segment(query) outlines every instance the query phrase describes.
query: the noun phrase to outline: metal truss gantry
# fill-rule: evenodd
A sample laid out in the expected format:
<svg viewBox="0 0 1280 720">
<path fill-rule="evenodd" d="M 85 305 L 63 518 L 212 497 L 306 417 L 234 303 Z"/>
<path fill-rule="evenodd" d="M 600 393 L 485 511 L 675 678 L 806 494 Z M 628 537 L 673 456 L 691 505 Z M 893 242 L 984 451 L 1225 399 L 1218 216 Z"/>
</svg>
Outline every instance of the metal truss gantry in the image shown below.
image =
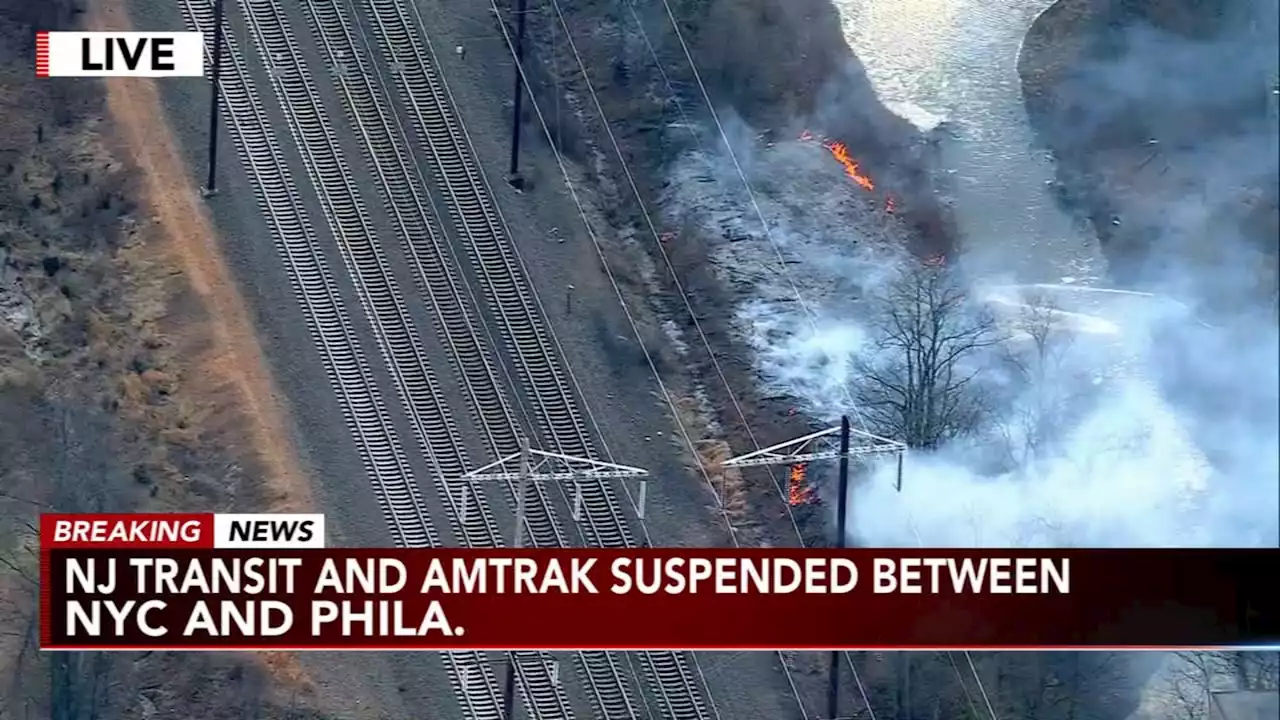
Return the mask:
<svg viewBox="0 0 1280 720">
<path fill-rule="evenodd" d="M 576 522 L 582 521 L 582 480 L 640 479 L 639 496 L 634 508 L 639 519 L 643 521 L 649 472 L 641 468 L 555 453 L 531 448 L 527 438 L 522 438 L 520 451 L 465 474 L 461 478 L 466 481 L 462 486 L 462 517 L 467 517 L 470 494 L 476 492 L 474 483 L 493 481 L 515 481 L 517 485 L 517 507 L 512 542 L 514 548 L 523 548 L 526 519 L 526 502 L 529 482 L 573 482 L 572 518 Z M 516 654 L 508 651 L 504 691 L 505 720 L 513 720 L 515 711 L 515 678 Z M 559 668 L 557 662 L 552 669 L 555 682 L 559 683 Z"/>
<path fill-rule="evenodd" d="M 734 467 L 772 466 L 783 465 L 794 467 L 799 464 L 820 460 L 839 459 L 839 474 L 836 547 L 846 547 L 848 500 L 848 463 L 850 457 L 895 453 L 897 457 L 896 489 L 900 492 L 902 484 L 903 458 L 908 448 L 906 444 L 865 431 L 852 429 L 848 416 L 843 416 L 840 425 L 828 428 L 724 461 L 721 466 Z M 837 718 L 839 706 L 839 651 L 832 651 L 830 663 L 828 695 L 828 718 Z M 830 447 L 838 439 L 838 445 Z"/>
<path fill-rule="evenodd" d="M 728 467 L 740 467 L 790 465 L 828 459 L 846 459 L 851 456 L 861 456 L 877 454 L 896 454 L 898 459 L 897 489 L 901 490 L 902 474 L 902 460 L 908 448 L 904 443 L 861 430 L 851 428 L 846 416 L 840 425 L 834 426 L 723 461 L 722 465 Z"/>
<path fill-rule="evenodd" d="M 644 520 L 649 472 L 642 468 L 555 453 L 531 448 L 526 438 L 521 443 L 521 450 L 461 476 L 465 481 L 462 505 L 464 516 L 468 508 L 469 490 L 474 491 L 474 482 L 513 481 L 518 483 L 517 495 L 516 528 L 513 534 L 513 547 L 523 547 L 523 532 L 528 482 L 559 482 L 570 481 L 573 485 L 572 518 L 576 523 L 582 519 L 582 480 L 640 479 L 639 496 L 634 508 L 639 519 Z M 516 470 L 510 469 L 514 463 Z"/>
</svg>

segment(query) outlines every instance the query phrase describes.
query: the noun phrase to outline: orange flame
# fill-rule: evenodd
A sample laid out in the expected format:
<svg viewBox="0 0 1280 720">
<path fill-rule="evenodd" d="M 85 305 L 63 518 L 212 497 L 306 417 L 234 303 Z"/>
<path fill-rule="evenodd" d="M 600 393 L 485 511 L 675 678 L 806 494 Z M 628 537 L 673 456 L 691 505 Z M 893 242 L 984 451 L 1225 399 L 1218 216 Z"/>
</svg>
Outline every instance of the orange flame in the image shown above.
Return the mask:
<svg viewBox="0 0 1280 720">
<path fill-rule="evenodd" d="M 849 155 L 848 148 L 844 143 L 836 141 L 822 144 L 844 167 L 846 174 L 858 185 L 869 191 L 873 190 L 875 186 L 873 181 L 867 176 L 860 172 L 859 164 Z"/>
<path fill-rule="evenodd" d="M 810 489 L 805 482 L 807 465 L 806 463 L 797 463 L 791 466 L 790 473 L 788 493 L 788 498 L 789 504 L 793 506 L 806 504 L 810 498 Z"/>
<path fill-rule="evenodd" d="M 842 142 L 823 139 L 821 143 L 844 167 L 846 174 L 857 184 L 868 191 L 874 190 L 875 185 L 872 179 L 861 172 L 859 163 L 850 156 L 847 146 Z M 805 129 L 798 138 L 800 142 L 808 142 L 817 139 L 811 131 Z"/>
</svg>

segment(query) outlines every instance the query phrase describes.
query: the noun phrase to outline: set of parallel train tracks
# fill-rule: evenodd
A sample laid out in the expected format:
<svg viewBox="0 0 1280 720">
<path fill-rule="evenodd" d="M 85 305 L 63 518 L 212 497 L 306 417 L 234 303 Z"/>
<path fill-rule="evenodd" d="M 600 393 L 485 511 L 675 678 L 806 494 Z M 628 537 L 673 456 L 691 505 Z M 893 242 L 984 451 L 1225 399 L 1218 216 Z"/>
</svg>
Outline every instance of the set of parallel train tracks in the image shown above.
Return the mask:
<svg viewBox="0 0 1280 720">
<path fill-rule="evenodd" d="M 400 0 L 359 0 L 375 36 L 371 43 L 346 0 L 303 0 L 309 31 L 323 51 L 333 84 L 411 271 L 419 298 L 426 306 L 487 452 L 503 458 L 518 449 L 520 436 L 530 434 L 558 453 L 595 458 L 597 454 L 536 298 L 437 66 L 420 18 Z M 461 480 L 472 464 L 417 329 L 377 240 L 377 234 L 280 0 L 240 0 L 251 41 L 268 68 L 268 79 L 374 337 L 380 358 L 391 377 L 456 543 L 472 548 L 503 545 L 486 493 Z M 225 118 L 338 399 L 397 545 L 432 548 L 442 543 L 330 271 L 245 60 L 226 21 L 220 86 L 226 109 Z M 702 690 L 695 661 L 690 654 L 579 652 L 574 659 L 596 715 L 607 720 L 648 717 L 700 720 L 717 716 Z M 503 708 L 496 672 L 482 652 L 441 653 L 457 698 L 467 718 L 501 718 Z M 574 714 L 549 654 L 522 651 L 513 655 L 526 714 L 535 718 L 570 718 Z M 635 543 L 611 488 L 600 480 L 582 481 L 581 545 L 630 548 Z M 546 488 L 534 485 L 526 510 L 526 534 L 539 547 L 569 546 Z M 519 422 L 492 357 L 499 346 L 473 308 L 482 302 L 495 320 L 502 350 L 511 360 L 532 412 Z M 442 230 L 425 178 L 412 157 L 413 139 L 424 152 L 463 251 L 456 253 Z M 180 0 L 187 25 L 204 33 L 212 55 L 213 3 L 209 0 Z M 458 254 L 466 255 L 481 287 L 478 296 L 467 284 Z M 632 686 L 629 675 L 643 676 L 657 710 Z M 406 104 L 407 130 L 392 107 L 392 92 Z M 508 483 L 502 498 L 514 505 L 517 488 Z M 375 46 L 389 70 L 379 67 Z"/>
</svg>

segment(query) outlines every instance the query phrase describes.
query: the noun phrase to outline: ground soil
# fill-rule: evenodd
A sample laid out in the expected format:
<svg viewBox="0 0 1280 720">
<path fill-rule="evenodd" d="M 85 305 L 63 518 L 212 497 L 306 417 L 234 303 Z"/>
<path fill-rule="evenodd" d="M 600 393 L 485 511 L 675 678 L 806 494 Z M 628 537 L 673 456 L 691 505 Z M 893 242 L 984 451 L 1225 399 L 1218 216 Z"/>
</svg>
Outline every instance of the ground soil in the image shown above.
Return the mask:
<svg viewBox="0 0 1280 720">
<path fill-rule="evenodd" d="M 1274 63 L 1268 68 L 1264 52 L 1240 52 L 1234 62 L 1239 68 L 1231 82 L 1241 86 L 1241 78 L 1256 78 L 1256 94 L 1196 85 L 1207 82 L 1189 69 L 1179 96 L 1171 95 L 1168 78 L 1158 90 L 1127 86 L 1120 79 L 1103 112 L 1090 109 L 1098 104 L 1088 77 L 1097 75 L 1098 64 L 1124 61 L 1127 73 L 1164 77 L 1165 56 L 1176 52 L 1188 55 L 1228 42 L 1247 47 L 1276 30 L 1258 26 L 1254 40 L 1244 36 L 1230 2 L 1185 0 L 1061 0 L 1040 17 L 1028 34 L 1020 64 L 1029 115 L 1042 141 L 1054 152 L 1066 202 L 1092 220 L 1117 283 L 1139 286 L 1156 280 L 1170 267 L 1186 266 L 1207 272 L 1213 262 L 1217 238 L 1196 236 L 1197 242 L 1177 242 L 1177 233 L 1154 231 L 1132 198 L 1140 198 L 1147 215 L 1177 212 L 1184 204 L 1206 202 L 1195 188 L 1205 180 L 1202 152 L 1254 123 L 1265 124 L 1268 111 L 1274 132 Z M 1236 194 L 1210 210 L 1222 213 L 1218 226 L 1235 230 L 1270 259 L 1258 264 L 1258 283 L 1252 299 L 1242 297 L 1240 284 L 1228 289 L 1229 297 L 1210 297 L 1222 288 L 1195 288 L 1193 301 L 1227 305 L 1229 314 L 1243 303 L 1273 303 L 1276 285 L 1277 236 L 1280 232 L 1280 192 L 1273 164 L 1271 172 L 1250 177 L 1251 168 L 1211 178 L 1217 186 L 1237 188 Z M 1165 47 L 1127 43 L 1135 31 L 1158 33 L 1170 39 Z M 1274 154 L 1274 147 L 1258 146 L 1259 155 Z M 1216 62 L 1207 53 L 1205 63 Z"/>
<path fill-rule="evenodd" d="M 527 16 L 526 76 L 541 115 L 525 103 L 521 172 L 527 183 L 523 196 L 499 188 L 504 211 L 518 217 L 518 239 L 589 403 L 601 418 L 603 434 L 622 462 L 646 464 L 662 479 L 653 492 L 649 528 L 657 545 L 709 545 L 782 546 L 830 542 L 828 506 L 789 507 L 784 501 L 785 470 L 736 474 L 719 469 L 716 461 L 813 430 L 788 399 L 762 393 L 751 354 L 730 324 L 739 289 L 725 287 L 708 260 L 708 237 L 662 225 L 660 199 L 668 166 L 682 149 L 666 126 L 682 119 L 677 103 L 696 121 L 712 126 L 700 86 L 660 4 L 640 10 L 643 36 L 625 5 L 590 1 L 541 6 Z M 723 117 L 731 109 L 763 134 L 799 132 L 800 127 L 847 142 L 864 164 L 903 197 L 902 215 L 915 229 L 915 249 L 930 255 L 948 252 L 952 226 L 928 190 L 927 169 L 910 150 L 922 140 L 909 125 L 882 108 L 841 36 L 834 8 L 823 0 L 781 3 L 763 2 L 670 3 L 707 90 Z M 441 64 L 491 178 L 505 175 L 512 105 L 502 104 L 511 78 L 511 51 L 488 3 L 422 0 Z M 713 689 L 727 717 L 787 718 L 797 712 L 775 656 L 765 654 L 707 659 L 714 668 Z M 825 690 L 825 655 L 787 658 L 809 713 L 819 710 Z M 654 388 L 655 370 L 675 408 L 673 413 L 661 398 L 637 404 L 633 387 Z M 669 268 L 648 220 L 659 233 L 674 231 Z M 664 322 L 681 331 L 688 351 L 679 355 L 663 330 Z M 583 205 L 582 217 L 565 187 L 565 171 Z M 614 283 L 621 290 L 630 318 L 620 314 Z M 643 42 L 652 43 L 662 65 L 656 65 Z M 773 692 L 747 693 L 747 687 L 776 688 Z M 571 283 L 573 301 L 559 299 Z M 556 164 L 554 149 L 560 151 L 566 167 Z M 464 56 L 446 51 L 463 45 Z M 705 344 L 692 325 L 696 316 Z"/>
<path fill-rule="evenodd" d="M 928 170 L 911 151 L 923 138 L 878 102 L 857 61 L 845 43 L 834 8 L 823 0 L 788 3 L 671 3 L 672 14 L 682 22 L 678 37 L 662 7 L 630 13 L 609 3 L 576 3 L 561 16 L 546 11 L 529 19 L 535 58 L 541 73 L 532 85 L 544 109 L 556 106 L 555 94 L 566 96 L 561 124 L 570 128 L 563 152 L 589 170 L 613 234 L 608 247 L 627 290 L 647 314 L 673 322 L 690 350 L 663 367 L 663 375 L 684 397 L 703 396 L 713 413 L 699 424 L 694 412 L 687 413 L 710 473 L 720 476 L 710 460 L 723 442 L 738 453 L 781 441 L 812 429 L 786 398 L 762 394 L 751 351 L 740 342 L 731 319 L 742 289 L 725 286 L 708 259 L 712 239 L 686 228 L 665 227 L 660 198 L 669 164 L 685 149 L 667 126 L 686 119 L 714 128 L 707 97 L 722 121 L 738 115 L 764 137 L 784 137 L 801 129 L 845 141 L 870 173 L 901 195 L 901 217 L 914 228 L 915 249 L 930 255 L 949 250 L 952 236 L 949 221 L 928 190 Z M 800 539 L 819 544 L 829 541 L 824 508 L 801 507 L 793 513 L 780 501 L 785 480 L 781 468 L 776 473 L 750 472 L 740 487 L 743 503 L 722 499 L 742 511 L 731 521 L 739 543 L 789 545 Z M 664 247 L 650 228 L 674 236 Z M 536 136 L 540 128 L 532 116 L 526 132 Z"/>
<path fill-rule="evenodd" d="M 526 123 L 528 190 L 520 196 L 500 187 L 504 211 L 508 213 L 567 356 L 617 460 L 650 466 L 661 482 L 651 497 L 649 524 L 656 545 L 784 545 L 799 542 L 789 509 L 768 476 L 730 477 L 716 470 L 713 459 L 793 436 L 809 429 L 784 398 L 762 397 L 748 351 L 735 340 L 729 319 L 735 291 L 720 286 L 705 259 L 705 238 L 682 236 L 673 278 L 659 272 L 655 289 L 644 268 L 660 266 L 654 239 L 645 237 L 642 208 L 653 208 L 672 154 L 657 129 L 670 120 L 671 96 L 648 57 L 638 54 L 622 9 L 608 2 L 563 3 L 570 31 L 636 183 L 634 193 L 601 123 L 563 35 L 546 12 L 531 19 L 535 71 L 547 73 L 533 91 L 543 104 L 567 107 L 556 128 L 605 256 L 601 263 L 536 124 Z M 314 362 L 270 257 L 242 171 L 227 158 L 223 195 L 212 200 L 214 233 L 181 160 L 199 156 L 202 100 L 191 84 L 172 83 L 172 89 L 123 85 L 115 91 L 115 108 L 125 117 L 131 102 L 162 100 L 178 138 L 160 155 L 140 159 L 167 182 L 143 179 L 141 187 L 155 204 L 159 235 L 173 234 L 175 261 L 190 275 L 192 306 L 228 320 L 210 324 L 204 363 L 230 387 L 249 397 L 243 451 L 270 437 L 292 437 L 288 413 L 258 399 L 276 397 L 259 362 L 264 353 L 301 421 L 298 442 L 303 468 L 323 470 L 332 480 L 310 490 L 346 525 L 345 542 L 377 544 L 383 536 L 369 501 L 347 502 L 359 488 L 347 488 L 340 458 L 348 441 L 327 442 L 341 434 Z M 947 221 L 920 184 L 923 170 L 902 159 L 915 138 L 910 128 L 881 109 L 840 35 L 832 7 L 822 0 L 799 3 L 672 3 L 714 101 L 731 105 L 761 131 L 788 131 L 797 118 L 817 132 L 844 139 L 871 170 L 902 186 L 903 215 L 916 225 L 923 245 L 947 247 Z M 508 118 L 499 109 L 510 81 L 508 52 L 485 4 L 427 0 L 423 4 L 440 51 L 457 42 L 467 45 L 466 57 L 439 53 L 490 178 L 503 176 Z M 775 720 L 799 715 L 773 655 L 705 657 L 722 716 Z M 318 687 L 312 706 L 345 696 L 344 716 L 356 716 L 360 707 L 402 715 L 396 696 L 418 709 L 431 690 L 401 681 L 398 693 L 348 680 L 358 675 L 403 676 L 366 667 L 353 672 L 338 659 L 307 659 L 306 669 Z M 695 81 L 680 64 L 683 52 L 658 15 L 645 16 L 660 57 L 690 108 L 702 107 Z M 688 312 L 674 301 L 678 277 L 709 341 L 686 357 L 674 355 L 661 329 L 665 314 L 689 331 Z M 822 657 L 788 657 L 810 714 L 822 697 Z M 824 508 L 800 509 L 799 528 L 808 543 L 826 541 Z M 161 10 L 139 0 L 129 10 L 146 23 L 178 27 L 171 3 Z M 651 358 L 678 409 L 672 414 L 664 398 L 637 401 L 637 388 L 654 389 Z M 236 300 L 228 274 L 214 262 L 219 244 L 227 250 L 234 275 L 248 296 L 248 309 Z M 269 475 L 292 478 L 286 456 L 257 458 Z M 125 131 L 122 141 L 155 148 L 154 134 Z M 625 317 L 602 264 L 607 264 L 622 289 Z M 273 501 L 309 503 L 304 497 L 279 490 Z M 244 320 L 251 320 L 268 346 L 257 348 Z M 174 231 L 191 217 L 198 232 Z M 160 112 L 138 113 L 154 123 Z M 690 467 L 701 460 L 706 476 Z M 250 366 L 239 369 L 240 351 Z"/>
<path fill-rule="evenodd" d="M 191 400 L 202 405 L 225 408 L 243 430 L 243 443 L 223 450 L 236 455 L 252 457 L 259 472 L 256 491 L 264 502 L 255 509 L 272 512 L 307 512 L 315 510 L 309 479 L 301 472 L 295 450 L 292 425 L 269 371 L 244 302 L 223 258 L 217 235 L 164 117 L 154 80 L 111 78 L 104 80 L 111 133 L 121 157 L 127 157 L 140 176 L 138 202 L 151 212 L 156 238 L 152 249 L 167 251 L 169 262 L 178 268 L 200 307 L 205 347 L 186 361 L 192 384 Z M 97 0 L 89 5 L 83 27 L 93 30 L 131 30 L 123 0 Z M 296 657 L 288 653 L 264 653 L 256 657 L 276 680 L 286 687 L 305 688 L 310 684 Z"/>
<path fill-rule="evenodd" d="M 723 286 L 707 259 L 707 238 L 663 226 L 658 195 L 665 183 L 666 168 L 682 148 L 664 128 L 679 119 L 677 100 L 695 122 L 711 123 L 700 89 L 664 14 L 646 13 L 642 21 L 662 63 L 661 71 L 643 48 L 632 16 L 608 3 L 561 3 L 565 22 L 549 8 L 530 13 L 528 74 L 534 95 L 579 187 L 611 273 L 621 285 L 662 376 L 675 395 L 689 401 L 701 387 L 721 429 L 710 435 L 695 426 L 693 440 L 712 442 L 734 439 L 736 448 L 753 447 L 747 428 L 765 445 L 807 429 L 785 398 L 761 398 L 749 351 L 738 342 L 729 323 L 737 290 Z M 926 168 L 913 165 L 904 149 L 920 141 L 908 125 L 880 107 L 838 31 L 833 9 L 825 2 L 769 4 L 714 3 L 701 9 L 672 2 L 673 13 L 687 21 L 684 37 L 720 114 L 737 112 L 766 134 L 803 127 L 848 141 L 870 168 L 902 186 L 910 208 L 903 212 L 927 243 L 944 248 L 949 240 L 947 219 L 922 186 Z M 500 32 L 493 34 L 491 11 L 447 0 L 423 3 L 438 16 L 441 36 L 466 39 L 466 60 L 449 63 L 449 73 L 470 80 L 461 94 L 468 119 L 484 115 L 509 68 L 509 51 Z M 534 198 L 557 197 L 561 215 L 557 231 L 578 231 L 582 224 L 562 190 L 563 182 L 536 112 L 526 109 L 524 171 Z M 759 494 L 752 513 L 742 518 L 740 542 L 793 543 L 796 535 L 773 483 L 758 478 L 747 487 Z M 551 276 L 567 257 L 582 278 L 601 275 L 600 261 L 580 230 L 569 246 L 545 245 L 534 254 L 536 276 Z M 610 302 L 613 291 L 608 282 L 574 281 L 580 307 Z M 673 321 L 691 347 L 690 356 L 678 357 L 658 328 L 665 318 Z M 675 231 L 677 236 L 667 248 L 676 275 L 670 273 L 646 217 L 655 220 L 658 232 Z M 492 123 L 492 160 L 504 159 L 503 123 Z M 676 281 L 685 293 L 708 341 L 704 346 L 696 334 Z M 767 518 L 783 521 L 776 530 L 757 537 L 753 529 Z M 623 339 L 632 334 L 624 322 L 612 325 Z M 763 18 L 773 21 L 766 31 L 754 24 Z M 603 126 L 592 92 L 610 125 Z M 600 294 L 599 303 L 586 299 L 589 290 Z M 785 53 L 787 47 L 805 47 L 805 53 Z M 584 317 L 564 319 L 581 327 Z"/>
<path fill-rule="evenodd" d="M 0 160 L 5 173 L 0 259 L 0 292 L 31 307 L 35 324 L 0 326 L 0 403 L 7 417 L 0 434 L 0 602 L 6 685 L 0 717 L 83 717 L 82 713 L 115 717 L 321 717 L 309 677 L 291 654 L 35 654 L 31 570 L 35 512 L 42 510 L 307 510 L 315 507 L 307 475 L 298 467 L 290 418 L 266 365 L 242 300 L 220 256 L 219 242 L 160 111 L 155 84 L 148 80 L 32 80 L 32 29 L 129 29 L 120 2 L 102 0 L 82 11 L 65 4 L 10 1 L 0 5 L 0 94 L 5 98 Z"/>
<path fill-rule="evenodd" d="M 48 106 L 26 98 L 28 74 L 10 99 L 7 156 L 25 170 L 40 111 L 59 118 L 48 139 L 69 157 L 84 138 L 96 138 L 103 148 L 60 171 L 70 178 L 84 173 L 91 204 L 111 210 L 99 233 L 114 239 L 81 254 L 97 253 L 100 276 L 121 278 L 122 310 L 104 302 L 95 322 L 108 326 L 107 339 L 51 368 L 24 361 L 12 338 L 5 338 L 3 400 L 49 414 L 48 379 L 55 371 L 86 398 L 126 409 L 104 419 L 125 463 L 105 474 L 125 478 L 131 505 L 332 509 L 344 544 L 385 544 L 385 532 L 358 475 L 323 379 L 264 236 L 243 171 L 225 152 L 223 195 L 205 204 L 197 195 L 190 164 L 202 148 L 203 85 L 114 82 L 97 101 L 60 82 L 40 91 L 65 96 Z M 731 477 L 715 468 L 715 459 L 794 436 L 809 428 L 785 399 L 762 395 L 748 350 L 735 338 L 729 318 L 736 291 L 721 285 L 706 261 L 706 238 L 681 236 L 672 276 L 645 270 L 664 266 L 641 209 L 653 210 L 674 150 L 659 130 L 672 119 L 672 96 L 617 2 L 563 2 L 570 36 L 545 9 L 530 17 L 535 96 L 544 108 L 556 107 L 554 131 L 587 212 L 581 219 L 533 114 L 525 116 L 527 189 L 521 196 L 495 183 L 558 337 L 617 460 L 649 466 L 659 479 L 648 523 L 656 545 L 789 545 L 799 542 L 792 515 L 769 476 Z M 949 248 L 949 223 L 928 195 L 924 169 L 904 159 L 918 137 L 880 107 L 844 43 L 828 2 L 673 2 L 712 101 L 733 107 L 762 131 L 786 131 L 796 121 L 847 142 L 874 173 L 894 178 L 922 248 Z M 194 717 L 239 714 L 303 717 L 301 708 L 340 708 L 339 717 L 419 715 L 443 686 L 437 677 L 414 676 L 414 658 L 361 656 L 358 669 L 342 657 L 309 657 L 301 667 L 287 657 L 168 656 L 134 659 L 129 694 L 114 717 L 149 716 L 151 707 Z M 510 82 L 510 56 L 487 3 L 422 0 L 443 66 L 491 179 L 505 174 L 509 113 L 501 110 Z M 723 718 L 770 720 L 798 716 L 775 656 L 701 656 Z M 678 43 L 660 12 L 641 18 L 686 108 L 706 108 Z M 667 317 L 688 333 L 691 323 L 675 289 L 677 277 L 709 341 L 678 357 L 661 329 Z M 783 657 L 796 672 L 809 714 L 821 707 L 823 657 Z M 0 441 L 13 458 L 38 456 L 45 438 L 5 425 Z M 625 173 L 568 44 L 573 39 L 634 178 Z M 139 0 L 128 7 L 140 23 L 179 27 L 172 2 L 154 8 Z M 807 542 L 826 542 L 826 509 L 807 506 L 796 523 Z M 100 0 L 90 21 L 117 30 L 128 25 L 122 0 Z M 896 673 L 884 656 L 859 658 L 873 690 L 890 686 Z M 7 492 L 34 488 L 37 471 L 0 464 Z M 0 576 L 20 621 L 25 587 L 16 571 Z M 17 206 L 52 202 L 47 187 L 23 181 Z M 30 516 L 39 494 L 21 502 L 5 498 L 14 529 Z M 38 239 L 17 261 L 34 276 L 42 250 Z M 71 19 L 65 15 L 24 16 L 24 23 L 48 28 Z M 655 395 L 651 358 L 677 409 Z M 20 631 L 0 654 L 26 659 Z M 34 683 L 24 693 L 30 709 L 40 702 Z M 7 41 L 30 42 L 26 24 Z M 97 169 L 132 167 L 130 178 Z M 623 291 L 620 305 L 606 265 Z M 208 467 L 236 469 L 210 478 Z M 465 44 L 464 56 L 443 51 Z"/>
<path fill-rule="evenodd" d="M 202 306 L 210 346 L 191 368 L 192 375 L 208 385 L 209 398 L 236 406 L 250 445 L 233 449 L 256 456 L 263 469 L 261 481 L 271 499 L 264 511 L 301 512 L 315 510 L 309 481 L 298 468 L 291 423 L 269 371 L 244 302 L 221 254 L 217 236 L 198 189 L 165 121 L 154 80 L 111 78 L 105 80 L 107 104 L 113 133 L 120 146 L 120 156 L 129 158 L 140 174 L 140 203 L 151 210 L 159 239 L 169 251 Z M 122 0 L 97 0 L 89 6 L 84 27 L 96 30 L 123 30 L 131 28 Z"/>
</svg>

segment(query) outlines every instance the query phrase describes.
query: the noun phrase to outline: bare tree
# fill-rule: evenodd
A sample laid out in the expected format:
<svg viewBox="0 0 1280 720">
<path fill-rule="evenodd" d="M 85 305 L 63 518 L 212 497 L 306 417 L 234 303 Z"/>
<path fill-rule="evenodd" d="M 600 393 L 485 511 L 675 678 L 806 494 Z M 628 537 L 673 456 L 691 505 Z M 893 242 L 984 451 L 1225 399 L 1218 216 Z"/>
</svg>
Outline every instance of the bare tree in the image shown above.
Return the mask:
<svg viewBox="0 0 1280 720">
<path fill-rule="evenodd" d="M 1023 467 L 1042 453 L 1061 432 L 1068 409 L 1070 382 L 1064 375 L 1068 353 L 1074 342 L 1074 335 L 1061 324 L 1062 313 L 1056 302 L 1046 294 L 1039 293 L 1028 296 L 1011 323 L 1012 339 L 1007 357 L 1018 380 L 1018 397 L 1014 400 L 1010 420 L 1002 428 L 1011 462 L 1016 467 Z"/>
<path fill-rule="evenodd" d="M 1174 720 L 1205 720 L 1208 716 L 1210 696 L 1216 691 L 1235 690 L 1280 692 L 1280 655 L 1273 652 L 1242 651 L 1238 652 L 1186 652 L 1176 653 L 1167 664 L 1153 694 L 1151 715 Z"/>
<path fill-rule="evenodd" d="M 1207 689 L 1272 690 L 1280 689 L 1280 655 L 1273 652 L 1239 651 L 1237 652 L 1211 652 L 1179 653 L 1179 657 L 1185 662 L 1197 664 L 1204 669 L 1204 675 L 1213 685 Z"/>
<path fill-rule="evenodd" d="M 971 301 L 948 268 L 912 262 L 902 267 L 880 295 L 872 298 L 868 323 L 873 343 L 871 351 L 855 357 L 855 392 L 871 423 L 887 436 L 900 438 L 913 448 L 934 448 L 948 439 L 972 432 L 983 418 L 983 396 L 975 382 L 986 361 L 984 350 L 1004 340 L 989 309 Z"/>
<path fill-rule="evenodd" d="M 976 705 L 984 709 L 989 701 L 994 715 L 999 718 L 1034 718 L 1038 720 L 1120 720 L 1127 717 L 1136 694 L 1128 663 L 1122 654 L 1109 652 L 1033 652 L 1029 653 L 989 653 L 976 658 L 976 674 L 983 678 L 984 687 L 974 691 Z"/>
</svg>

